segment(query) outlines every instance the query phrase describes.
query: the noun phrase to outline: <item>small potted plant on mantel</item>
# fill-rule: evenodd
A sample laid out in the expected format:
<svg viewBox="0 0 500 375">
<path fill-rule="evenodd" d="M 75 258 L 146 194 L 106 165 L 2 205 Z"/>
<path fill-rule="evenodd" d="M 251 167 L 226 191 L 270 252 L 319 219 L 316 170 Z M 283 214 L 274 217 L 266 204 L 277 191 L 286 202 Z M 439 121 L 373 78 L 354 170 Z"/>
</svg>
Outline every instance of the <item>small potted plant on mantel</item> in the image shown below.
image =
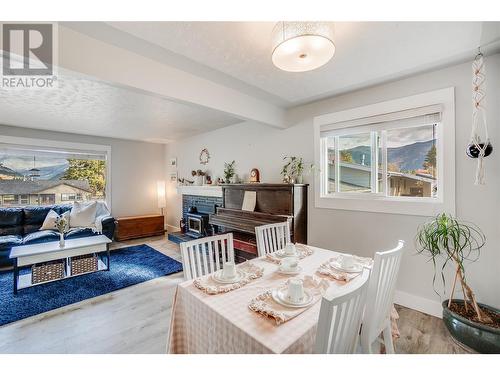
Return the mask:
<svg viewBox="0 0 500 375">
<path fill-rule="evenodd" d="M 305 166 L 303 158 L 294 156 L 287 156 L 282 159 L 287 162 L 282 168 L 281 173 L 284 183 L 291 183 L 289 184 L 299 183 L 299 184 L 303 182 L 303 174 L 306 168 L 308 172 L 314 170 L 314 165 L 312 164 Z"/>
<path fill-rule="evenodd" d="M 419 228 L 416 238 L 417 252 L 428 255 L 434 266 L 435 274 L 437 270 L 437 258 L 441 256 L 445 258 L 440 270 L 441 278 L 445 284 L 444 268 L 448 265 L 453 264 L 455 269 L 454 280 L 452 285 L 449 299 L 443 302 L 443 320 L 451 335 L 462 344 L 481 353 L 500 353 L 500 310 L 477 302 L 476 298 L 466 279 L 465 272 L 465 262 L 478 260 L 480 250 L 485 244 L 485 236 L 478 227 L 473 224 L 464 222 L 445 214 L 441 214 Z M 453 299 L 454 293 L 459 287 L 462 292 L 464 299 Z"/>
<path fill-rule="evenodd" d="M 229 163 L 225 163 L 224 172 L 224 179 L 225 183 L 234 183 L 235 181 L 235 174 L 236 176 L 235 169 L 235 160 L 233 160 L 233 161 Z"/>
</svg>

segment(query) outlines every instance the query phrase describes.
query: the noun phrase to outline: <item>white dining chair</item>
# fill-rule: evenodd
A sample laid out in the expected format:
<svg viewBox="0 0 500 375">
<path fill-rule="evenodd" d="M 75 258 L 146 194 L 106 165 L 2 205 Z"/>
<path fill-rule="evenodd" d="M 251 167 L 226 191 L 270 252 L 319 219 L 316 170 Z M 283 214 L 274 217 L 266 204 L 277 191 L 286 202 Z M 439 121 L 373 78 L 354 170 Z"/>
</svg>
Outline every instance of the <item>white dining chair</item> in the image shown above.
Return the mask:
<svg viewBox="0 0 500 375">
<path fill-rule="evenodd" d="M 322 354 L 350 354 L 356 352 L 358 344 L 359 333 L 366 297 L 369 276 L 370 270 L 364 269 L 361 275 L 344 286 L 331 288 L 326 292 L 322 299 L 321 304 L 315 346 L 315 353 Z"/>
<path fill-rule="evenodd" d="M 219 270 L 223 268 L 224 263 L 229 262 L 234 262 L 233 233 L 225 234 L 202 238 L 190 241 L 180 243 L 184 274 L 186 280 L 188 280 L 203 276 Z"/>
<path fill-rule="evenodd" d="M 401 261 L 404 249 L 404 241 L 400 240 L 395 248 L 388 251 L 375 253 L 374 261 L 368 288 L 368 293 L 361 331 L 361 348 L 364 353 L 369 353 L 380 352 L 373 350 L 373 344 L 381 342 L 380 335 L 383 332 L 383 343 L 386 349 L 386 353 L 390 354 L 394 353 L 390 315 L 393 305 L 395 287 L 399 271 Z"/>
<path fill-rule="evenodd" d="M 286 244 L 291 242 L 290 225 L 288 221 L 285 222 L 270 224 L 259 226 L 255 228 L 257 245 L 258 256 L 260 257 L 284 248 Z"/>
</svg>

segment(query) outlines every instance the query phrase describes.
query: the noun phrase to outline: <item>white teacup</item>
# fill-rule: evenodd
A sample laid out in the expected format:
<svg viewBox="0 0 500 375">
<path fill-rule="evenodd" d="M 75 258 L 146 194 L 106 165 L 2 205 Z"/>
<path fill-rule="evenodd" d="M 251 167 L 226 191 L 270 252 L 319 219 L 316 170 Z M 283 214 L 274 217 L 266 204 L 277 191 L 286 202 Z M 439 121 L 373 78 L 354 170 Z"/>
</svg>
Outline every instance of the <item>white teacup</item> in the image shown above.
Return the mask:
<svg viewBox="0 0 500 375">
<path fill-rule="evenodd" d="M 292 243 L 287 243 L 284 249 L 284 253 L 287 255 L 288 255 L 292 256 L 297 254 L 297 250 L 294 244 Z"/>
<path fill-rule="evenodd" d="M 236 277 L 236 271 L 234 262 L 226 262 L 223 267 L 223 270 L 222 275 L 224 279 L 232 279 Z"/>
<path fill-rule="evenodd" d="M 286 257 L 281 260 L 281 269 L 285 271 L 293 271 L 297 270 L 298 266 L 298 259 L 295 257 Z"/>
<path fill-rule="evenodd" d="M 303 280 L 302 280 L 298 278 L 292 278 L 289 280 L 288 287 L 288 296 L 291 301 L 295 303 L 301 302 L 303 298 L 304 294 Z"/>
<path fill-rule="evenodd" d="M 353 255 L 347 254 L 342 254 L 338 259 L 339 264 L 344 268 L 351 268 L 353 267 L 355 263 L 355 259 Z"/>
</svg>

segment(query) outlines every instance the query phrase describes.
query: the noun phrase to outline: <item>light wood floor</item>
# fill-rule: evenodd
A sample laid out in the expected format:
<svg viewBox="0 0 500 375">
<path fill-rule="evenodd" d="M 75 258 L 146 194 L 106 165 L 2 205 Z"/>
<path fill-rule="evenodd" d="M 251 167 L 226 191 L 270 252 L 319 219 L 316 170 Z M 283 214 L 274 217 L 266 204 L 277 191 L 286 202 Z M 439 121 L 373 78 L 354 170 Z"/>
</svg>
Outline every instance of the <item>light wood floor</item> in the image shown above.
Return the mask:
<svg viewBox="0 0 500 375">
<path fill-rule="evenodd" d="M 139 284 L 108 294 L 90 299 L 0 327 L 0 353 L 165 353 L 173 297 L 176 285 L 183 280 L 182 272 Z M 441 320 L 413 310 L 397 306 L 400 315 L 399 326 L 402 337 L 395 342 L 397 353 L 464 353 L 462 349 L 452 341 Z M 112 244 L 113 248 L 145 243 L 175 259 L 180 260 L 178 246 L 161 237 L 149 238 Z"/>
</svg>

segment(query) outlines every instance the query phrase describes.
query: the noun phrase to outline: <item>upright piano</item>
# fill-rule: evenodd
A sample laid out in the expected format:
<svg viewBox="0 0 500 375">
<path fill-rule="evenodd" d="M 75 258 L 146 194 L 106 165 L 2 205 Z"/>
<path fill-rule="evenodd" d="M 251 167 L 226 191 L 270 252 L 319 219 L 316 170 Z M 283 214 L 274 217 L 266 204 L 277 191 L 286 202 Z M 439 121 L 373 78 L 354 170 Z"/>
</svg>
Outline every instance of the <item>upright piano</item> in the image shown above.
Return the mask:
<svg viewBox="0 0 500 375">
<path fill-rule="evenodd" d="M 221 233 L 232 232 L 234 237 L 235 257 L 239 262 L 256 257 L 257 251 L 255 233 L 255 227 L 262 225 L 287 221 L 290 223 L 292 242 L 307 243 L 307 184 L 282 184 L 248 183 L 246 184 L 231 184 L 223 185 L 223 207 L 217 207 L 215 213 L 210 215 L 209 222 L 215 233 Z M 256 192 L 256 202 L 254 211 L 246 211 L 242 210 L 244 196 L 247 191 Z"/>
</svg>

